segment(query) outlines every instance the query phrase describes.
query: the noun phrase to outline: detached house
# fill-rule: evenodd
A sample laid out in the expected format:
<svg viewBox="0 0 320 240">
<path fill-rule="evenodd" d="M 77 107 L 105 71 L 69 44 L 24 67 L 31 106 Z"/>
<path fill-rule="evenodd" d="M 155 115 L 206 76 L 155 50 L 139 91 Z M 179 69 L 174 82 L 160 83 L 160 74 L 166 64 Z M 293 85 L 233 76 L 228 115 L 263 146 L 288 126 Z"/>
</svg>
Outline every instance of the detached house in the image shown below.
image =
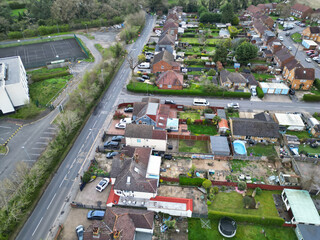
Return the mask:
<svg viewBox="0 0 320 240">
<path fill-rule="evenodd" d="M 258 13 L 261 13 L 261 9 L 256 6 L 252 5 L 250 5 L 247 9 L 246 11 L 252 16 Z"/>
<path fill-rule="evenodd" d="M 152 71 L 153 73 L 164 72 L 171 70 L 173 70 L 179 72 L 180 72 L 180 63 L 176 62 L 174 62 L 174 57 L 169 51 L 165 50 L 155 55 L 154 58 L 152 66 Z"/>
<path fill-rule="evenodd" d="M 160 74 L 156 82 L 156 86 L 157 85 L 159 89 L 172 89 L 179 90 L 183 89 L 183 75 L 172 70 L 170 70 Z"/>
<path fill-rule="evenodd" d="M 305 39 L 309 39 L 317 42 L 320 42 L 320 27 L 308 27 L 303 30 L 302 34 Z"/>
<path fill-rule="evenodd" d="M 274 56 L 274 61 L 277 65 L 278 67 L 283 68 L 285 65 L 286 64 L 294 59 L 294 57 L 287 48 L 282 48 L 282 49 L 276 52 Z"/>
<path fill-rule="evenodd" d="M 179 24 L 173 19 L 169 19 L 164 23 L 163 30 L 164 31 L 166 31 L 171 28 L 171 29 L 178 30 Z"/>
<path fill-rule="evenodd" d="M 177 34 L 177 33 L 173 32 L 175 31 L 171 29 L 166 30 L 168 31 L 163 32 L 159 39 L 158 43 L 157 43 L 155 51 L 158 52 L 160 52 L 166 50 L 170 52 L 172 54 L 174 50 L 175 42 Z"/>
<path fill-rule="evenodd" d="M 291 15 L 292 15 L 298 18 L 308 18 L 308 16 L 312 14 L 313 10 L 308 6 L 301 4 L 297 3 L 291 7 Z"/>
<path fill-rule="evenodd" d="M 135 102 L 133 105 L 134 111 L 133 109 L 132 120 L 137 124 L 143 124 L 155 126 L 156 124 L 156 119 L 157 113 L 159 106 L 159 99 L 145 99 L 145 101 L 139 102 Z"/>
<path fill-rule="evenodd" d="M 226 87 L 230 88 L 235 87 L 235 88 L 244 87 L 246 86 L 248 81 L 246 79 L 242 74 L 235 72 L 230 72 L 224 69 L 221 71 L 220 72 L 220 85 Z"/>
<path fill-rule="evenodd" d="M 315 69 L 311 68 L 309 68 L 297 67 L 299 68 L 295 68 L 290 71 L 286 71 L 290 74 L 287 74 L 287 80 L 291 82 L 291 88 L 295 89 L 304 90 L 309 90 L 312 86 L 315 79 Z"/>
<path fill-rule="evenodd" d="M 265 13 L 266 14 L 270 14 L 276 10 L 277 3 L 267 3 L 265 4 L 258 4 L 257 7 L 258 8 L 262 11 L 261 12 Z"/>
<path fill-rule="evenodd" d="M 252 139 L 259 142 L 277 142 L 279 135 L 279 125 L 273 120 L 269 114 L 263 113 L 255 114 L 253 119 L 249 118 L 231 118 L 230 123 L 231 134 L 234 139 L 239 139 L 243 140 Z"/>
</svg>

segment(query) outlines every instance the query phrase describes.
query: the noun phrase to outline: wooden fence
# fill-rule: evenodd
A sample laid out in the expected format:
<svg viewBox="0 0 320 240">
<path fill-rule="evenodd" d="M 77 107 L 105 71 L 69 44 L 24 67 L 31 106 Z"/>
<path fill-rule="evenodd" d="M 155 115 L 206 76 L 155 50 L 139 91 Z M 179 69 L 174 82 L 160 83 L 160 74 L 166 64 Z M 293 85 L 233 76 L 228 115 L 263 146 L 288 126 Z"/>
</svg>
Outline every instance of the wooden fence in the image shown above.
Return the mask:
<svg viewBox="0 0 320 240">
<path fill-rule="evenodd" d="M 204 141 L 208 141 L 210 140 L 210 136 L 204 135 L 195 136 L 193 135 L 181 135 L 168 133 L 167 135 L 168 139 L 172 139 L 185 140 L 191 140 Z"/>
</svg>

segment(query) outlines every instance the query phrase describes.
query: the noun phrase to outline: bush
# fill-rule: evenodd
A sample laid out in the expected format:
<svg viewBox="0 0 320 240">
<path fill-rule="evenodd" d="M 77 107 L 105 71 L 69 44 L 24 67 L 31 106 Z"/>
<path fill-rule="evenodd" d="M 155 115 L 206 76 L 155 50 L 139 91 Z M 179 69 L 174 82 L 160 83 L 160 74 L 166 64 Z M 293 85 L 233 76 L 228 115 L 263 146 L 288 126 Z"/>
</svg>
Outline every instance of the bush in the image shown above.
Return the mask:
<svg viewBox="0 0 320 240">
<path fill-rule="evenodd" d="M 226 190 L 226 186 L 223 185 L 221 188 L 221 191 L 225 191 Z"/>
<path fill-rule="evenodd" d="M 230 217 L 239 222 L 245 222 L 257 224 L 266 225 L 271 225 L 282 226 L 285 222 L 283 218 L 278 217 L 274 217 L 258 216 L 254 215 L 242 214 L 228 212 L 212 211 L 212 210 L 208 212 L 208 218 L 212 220 L 218 220 L 222 218 L 223 217 Z"/>
<path fill-rule="evenodd" d="M 213 201 L 215 197 L 216 196 L 212 193 L 211 192 L 208 196 L 209 200 Z"/>
<path fill-rule="evenodd" d="M 313 84 L 320 92 L 320 80 L 316 78 Z"/>
<path fill-rule="evenodd" d="M 212 182 L 210 180 L 206 179 L 202 182 L 202 186 L 206 189 L 210 188 L 212 184 Z"/>
<path fill-rule="evenodd" d="M 216 71 L 214 69 L 210 69 L 207 73 L 208 76 L 215 76 L 216 75 Z"/>
<path fill-rule="evenodd" d="M 209 207 L 212 203 L 210 200 L 207 200 L 207 204 Z"/>
<path fill-rule="evenodd" d="M 213 186 L 213 190 L 215 194 L 218 194 L 219 193 L 219 189 L 216 185 L 214 188 Z"/>
<path fill-rule="evenodd" d="M 182 185 L 200 186 L 201 186 L 203 182 L 206 179 L 198 178 L 193 178 L 183 177 L 179 177 L 179 184 Z"/>
<path fill-rule="evenodd" d="M 258 97 L 261 99 L 264 97 L 264 93 L 260 87 L 258 85 L 257 88 L 256 87 Z"/>
<path fill-rule="evenodd" d="M 34 82 L 36 82 L 48 79 L 60 77 L 69 75 L 70 74 L 68 70 L 64 70 L 64 71 L 48 73 L 31 73 L 31 80 Z"/>
<path fill-rule="evenodd" d="M 303 100 L 309 102 L 319 102 L 320 100 L 320 95 L 304 94 L 303 96 Z"/>
<path fill-rule="evenodd" d="M 9 6 L 11 10 L 18 9 L 26 8 L 26 4 L 21 2 L 15 1 L 11 1 L 13 2 L 9 2 Z"/>
<path fill-rule="evenodd" d="M 239 183 L 238 181 L 238 188 L 241 192 L 242 191 L 246 190 L 247 186 L 245 182 L 244 181 L 240 181 Z"/>
<path fill-rule="evenodd" d="M 252 200 L 253 201 L 251 197 L 247 196 L 246 195 L 243 199 L 243 203 L 246 208 L 248 207 L 252 204 Z"/>
<path fill-rule="evenodd" d="M 261 195 L 262 193 L 262 189 L 258 187 L 254 190 L 256 191 L 256 195 Z"/>
<path fill-rule="evenodd" d="M 18 39 L 23 38 L 22 32 L 18 31 L 12 31 L 8 33 L 8 38 L 11 39 Z"/>
<path fill-rule="evenodd" d="M 83 176 L 82 178 L 82 182 L 87 183 L 91 180 L 91 174 L 87 171 L 86 171 Z"/>
</svg>

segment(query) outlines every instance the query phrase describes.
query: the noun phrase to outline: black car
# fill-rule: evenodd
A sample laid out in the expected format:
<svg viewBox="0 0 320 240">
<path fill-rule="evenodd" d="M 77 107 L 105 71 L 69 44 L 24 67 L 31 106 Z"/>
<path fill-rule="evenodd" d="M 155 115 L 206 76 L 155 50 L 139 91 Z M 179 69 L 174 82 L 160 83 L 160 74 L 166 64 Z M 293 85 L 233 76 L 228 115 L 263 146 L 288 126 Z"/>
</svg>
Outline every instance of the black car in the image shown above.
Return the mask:
<svg viewBox="0 0 320 240">
<path fill-rule="evenodd" d="M 111 159 L 115 156 L 119 154 L 119 152 L 109 152 L 106 154 L 106 158 Z"/>
<path fill-rule="evenodd" d="M 105 143 L 104 144 L 104 148 L 113 149 L 117 149 L 119 146 L 119 142 L 113 141 L 109 141 Z"/>
<path fill-rule="evenodd" d="M 112 141 L 121 142 L 121 140 L 125 137 L 123 136 L 113 136 L 111 140 Z"/>
<path fill-rule="evenodd" d="M 171 160 L 172 159 L 172 155 L 170 154 L 164 154 L 164 159 Z"/>
<path fill-rule="evenodd" d="M 133 107 L 128 107 L 124 109 L 124 112 L 133 112 Z"/>
<path fill-rule="evenodd" d="M 141 77 L 137 77 L 136 80 L 140 82 L 144 82 L 145 80 L 145 79 Z"/>
<path fill-rule="evenodd" d="M 151 78 L 147 75 L 142 75 L 141 77 L 145 79 L 149 79 Z"/>
<path fill-rule="evenodd" d="M 165 104 L 174 104 L 176 103 L 172 100 L 165 100 Z"/>
<path fill-rule="evenodd" d="M 295 90 L 294 89 L 290 89 L 289 92 L 290 95 L 295 95 Z"/>
</svg>

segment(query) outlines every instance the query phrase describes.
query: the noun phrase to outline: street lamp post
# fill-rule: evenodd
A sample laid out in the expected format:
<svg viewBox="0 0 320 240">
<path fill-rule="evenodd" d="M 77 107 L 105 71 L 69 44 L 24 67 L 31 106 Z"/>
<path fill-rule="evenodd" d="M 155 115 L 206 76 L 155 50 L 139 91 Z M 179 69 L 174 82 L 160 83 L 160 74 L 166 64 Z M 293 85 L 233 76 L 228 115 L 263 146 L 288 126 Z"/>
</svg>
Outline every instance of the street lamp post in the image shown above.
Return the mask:
<svg viewBox="0 0 320 240">
<path fill-rule="evenodd" d="M 22 148 L 25 152 L 31 162 L 31 160 L 30 155 L 29 155 L 27 151 L 26 151 L 24 146 L 22 146 Z"/>
</svg>

